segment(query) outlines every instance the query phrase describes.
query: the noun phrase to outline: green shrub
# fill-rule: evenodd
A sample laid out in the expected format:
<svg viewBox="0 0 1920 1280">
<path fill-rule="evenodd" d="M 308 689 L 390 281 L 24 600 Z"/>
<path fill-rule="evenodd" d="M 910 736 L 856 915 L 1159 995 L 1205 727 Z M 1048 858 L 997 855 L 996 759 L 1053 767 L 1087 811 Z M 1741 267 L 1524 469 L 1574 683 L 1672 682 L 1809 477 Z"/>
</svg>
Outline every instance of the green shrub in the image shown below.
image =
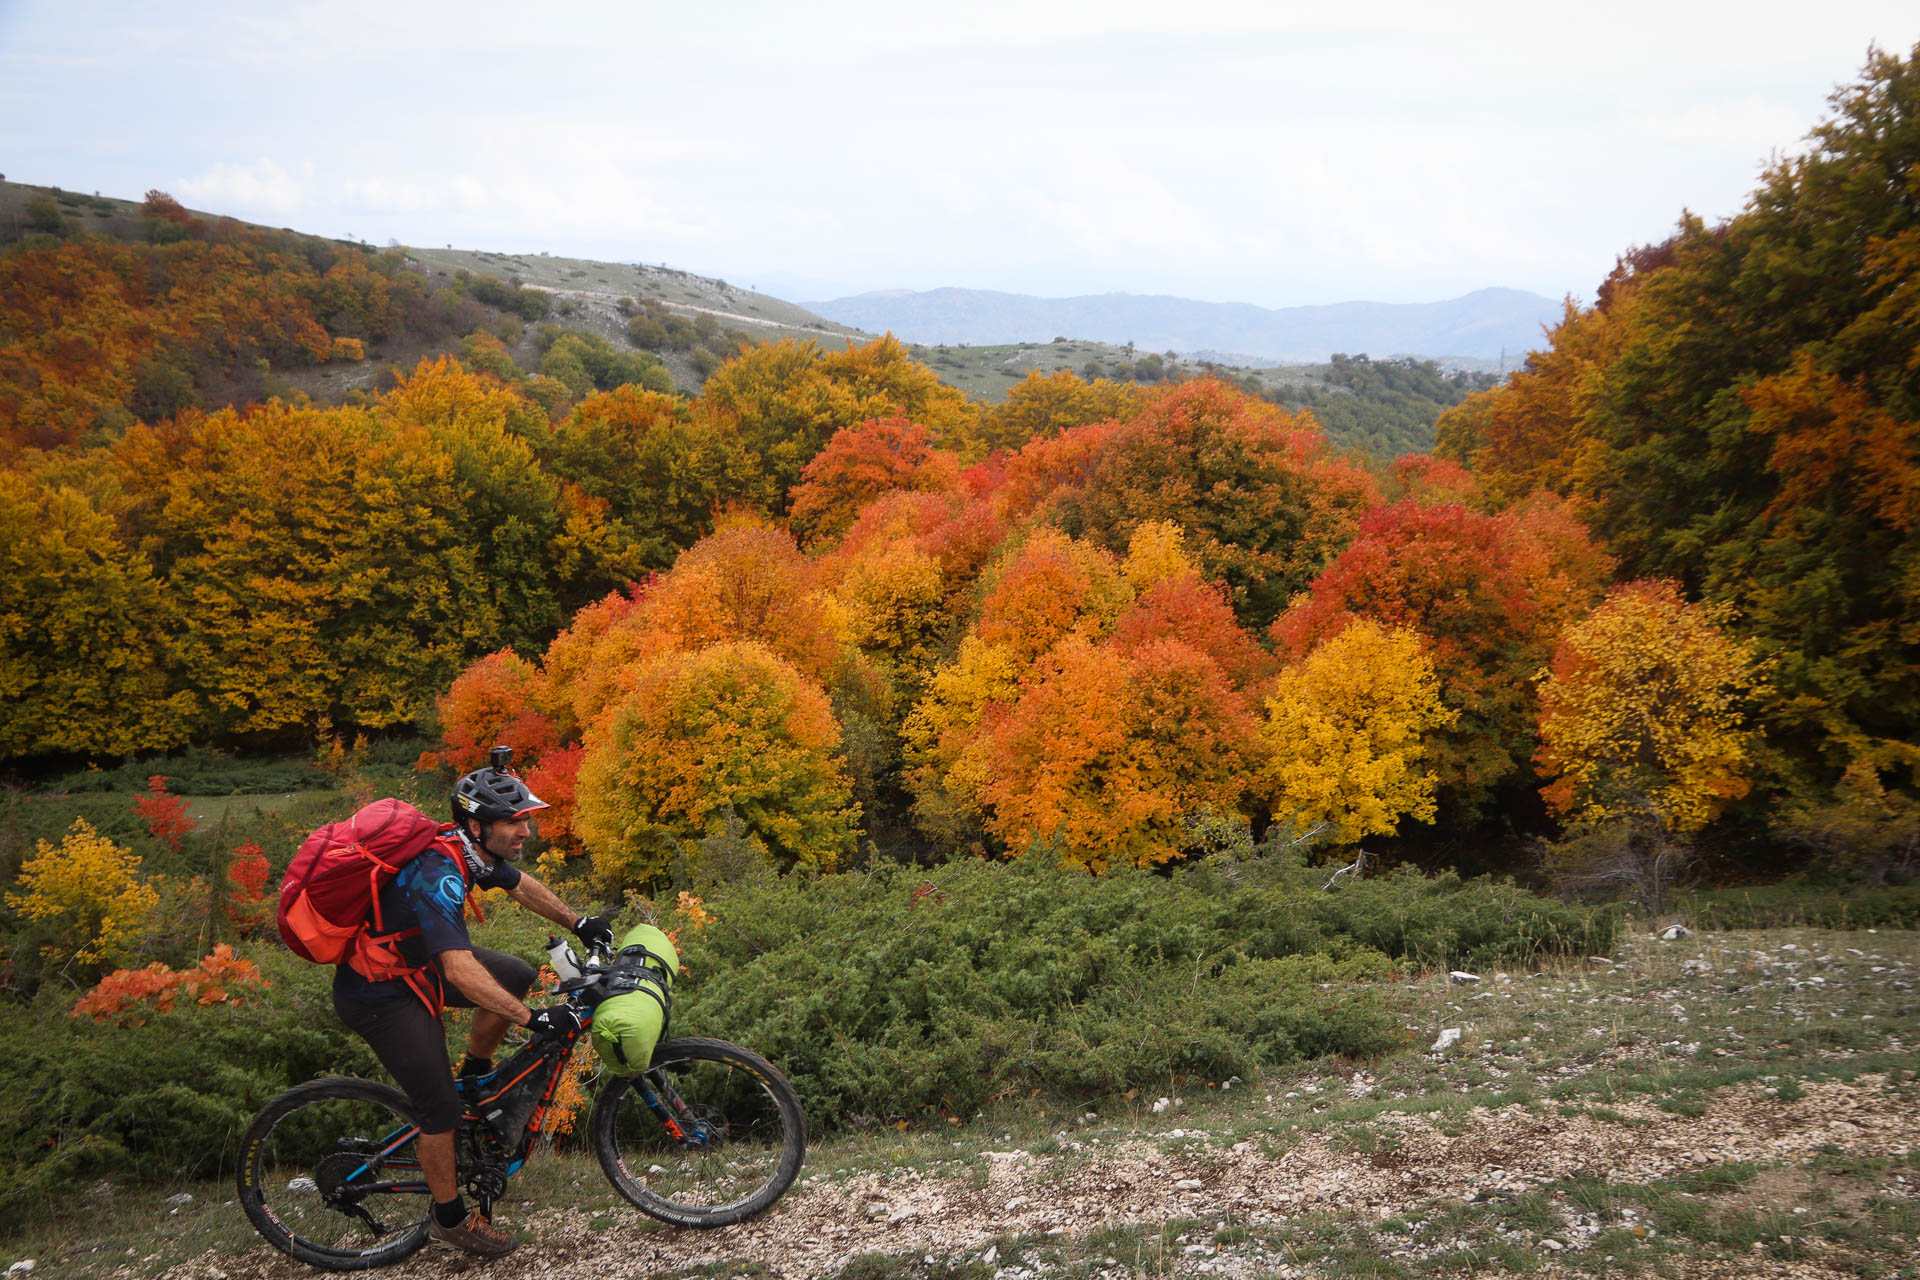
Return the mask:
<svg viewBox="0 0 1920 1280">
<path fill-rule="evenodd" d="M 26 224 L 30 230 L 59 235 L 64 230 L 65 222 L 59 206 L 54 199 L 46 196 L 32 198 L 26 205 Z"/>
<path fill-rule="evenodd" d="M 27 1200 L 100 1177 L 210 1177 L 230 1171 L 242 1130 L 255 1112 L 279 1091 L 320 1074 L 378 1075 L 379 1069 L 363 1042 L 340 1025 L 331 1008 L 332 969 L 307 963 L 277 949 L 254 955 L 274 985 L 257 1005 L 186 1005 L 140 1026 L 124 1028 L 66 1015 L 74 993 L 49 993 L 28 1009 L 13 1007 L 0 1023 L 0 1183 Z"/>
<path fill-rule="evenodd" d="M 1032 857 L 1012 864 L 966 863 L 927 873 L 893 865 L 862 875 L 764 881 L 715 891 L 707 904 L 719 921 L 681 947 L 690 971 L 677 989 L 676 1027 L 736 1039 L 765 1053 L 793 1078 L 814 1118 L 829 1130 L 857 1116 L 895 1118 L 968 1113 L 990 1099 L 1031 1091 L 1089 1095 L 1165 1085 L 1175 1073 L 1218 1079 L 1320 1054 L 1370 1057 L 1401 1045 L 1399 1033 L 1374 983 L 1405 965 L 1504 962 L 1611 949 L 1617 915 L 1569 908 L 1504 884 L 1403 874 L 1323 892 L 1324 874 L 1281 861 L 1205 864 L 1169 876 L 1126 870 L 1095 879 Z"/>
<path fill-rule="evenodd" d="M 279 794 L 331 785 L 310 761 L 296 758 L 236 757 L 201 748 L 194 748 L 172 755 L 136 757 L 112 769 L 87 769 L 59 776 L 36 788 L 42 793 L 124 792 L 145 790 L 149 776 L 166 775 L 172 792 L 192 795 Z M 409 739 L 404 746 L 417 758 L 421 745 Z"/>
<path fill-rule="evenodd" d="M 706 893 L 714 922 L 680 937 L 687 972 L 676 986 L 674 1033 L 720 1035 L 763 1051 L 795 1081 L 816 1129 L 947 1115 L 964 1117 L 993 1100 L 1040 1092 L 1076 1097 L 1172 1087 L 1176 1076 L 1218 1080 L 1322 1055 L 1377 1056 L 1406 1043 L 1381 984 L 1409 966 L 1488 963 L 1609 950 L 1618 921 L 1614 912 L 1572 909 L 1499 882 L 1398 874 L 1322 891 L 1326 873 L 1282 858 L 1213 860 L 1167 874 L 1125 871 L 1098 878 L 1060 868 L 1043 854 L 1007 864 L 978 861 L 927 871 L 889 863 L 867 874 L 777 878 L 770 871 Z M 243 949 L 274 984 L 255 1005 L 188 1006 L 129 1029 L 67 1016 L 77 992 L 49 985 L 35 1002 L 13 1001 L 0 1021 L 0 1184 L 30 1197 L 107 1177 L 211 1177 L 228 1171 L 244 1124 L 276 1092 L 319 1074 L 384 1075 L 361 1041 L 339 1024 L 330 1006 L 331 971 L 259 941 Z M 536 960 L 553 926 L 515 907 L 491 904 L 474 942 Z M 289 827 L 336 815 L 305 812 L 274 816 Z M 582 911 L 600 906 L 572 885 L 567 899 Z"/>
</svg>

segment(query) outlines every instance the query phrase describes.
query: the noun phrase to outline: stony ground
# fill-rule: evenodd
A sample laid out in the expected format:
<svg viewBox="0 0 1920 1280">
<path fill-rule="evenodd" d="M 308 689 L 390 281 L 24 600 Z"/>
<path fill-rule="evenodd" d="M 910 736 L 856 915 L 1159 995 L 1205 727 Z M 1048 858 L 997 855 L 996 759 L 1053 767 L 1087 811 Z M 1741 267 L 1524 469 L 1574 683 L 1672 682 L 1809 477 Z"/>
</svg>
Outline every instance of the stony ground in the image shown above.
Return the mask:
<svg viewBox="0 0 1920 1280">
<path fill-rule="evenodd" d="M 766 1216 L 707 1234 L 666 1228 L 617 1205 L 590 1161 L 555 1157 L 500 1212 L 524 1243 L 495 1273 L 563 1277 L 724 1276 L 1037 1280 L 1041 1277 L 1433 1275 L 1920 1276 L 1920 935 L 1803 932 L 1632 939 L 1619 954 L 1531 974 L 1418 977 L 1400 991 L 1413 1048 L 1374 1064 L 1307 1063 L 1256 1083 L 1179 1080 L 1162 1096 L 1115 1099 L 1088 1112 L 1017 1103 L 951 1132 L 875 1132 L 817 1145 L 798 1185 Z M 39 1275 L 175 1276 L 214 1280 L 312 1275 L 255 1241 L 217 1186 L 186 1207 L 127 1202 L 121 1232 L 49 1238 Z M 399 1276 L 464 1276 L 488 1264 L 430 1252 L 391 1270 Z"/>
</svg>

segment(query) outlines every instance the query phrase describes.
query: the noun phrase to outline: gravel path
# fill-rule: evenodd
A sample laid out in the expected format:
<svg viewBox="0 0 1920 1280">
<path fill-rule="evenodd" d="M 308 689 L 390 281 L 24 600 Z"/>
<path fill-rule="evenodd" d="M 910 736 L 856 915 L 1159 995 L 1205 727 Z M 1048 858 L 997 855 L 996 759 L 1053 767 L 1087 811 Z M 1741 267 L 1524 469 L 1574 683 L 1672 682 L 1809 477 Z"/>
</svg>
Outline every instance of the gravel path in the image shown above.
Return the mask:
<svg viewBox="0 0 1920 1280">
<path fill-rule="evenodd" d="M 1606 1120 L 1512 1106 L 1441 1117 L 1386 1111 L 1373 1122 L 1396 1130 L 1400 1143 L 1369 1154 L 1340 1150 L 1316 1133 L 1275 1156 L 1254 1141 L 1218 1146 L 1196 1131 L 1134 1136 L 1104 1148 L 1068 1141 L 1047 1156 L 1016 1150 L 984 1152 L 985 1181 L 901 1170 L 798 1185 L 776 1208 L 753 1222 L 711 1233 L 669 1229 L 628 1213 L 598 1232 L 585 1212 L 511 1204 L 502 1216 L 534 1237 L 492 1274 L 597 1279 L 696 1272 L 725 1277 L 737 1269 L 783 1280 L 833 1276 L 862 1253 L 980 1259 L 998 1236 L 1080 1236 L 1103 1227 L 1191 1219 L 1280 1225 L 1302 1214 L 1334 1209 L 1384 1219 L 1426 1202 L 1483 1198 L 1581 1174 L 1636 1184 L 1726 1162 L 1794 1165 L 1830 1145 L 1859 1156 L 1900 1156 L 1920 1145 L 1920 1112 L 1891 1105 L 1879 1077 L 1864 1076 L 1856 1081 L 1810 1084 L 1796 1101 L 1781 1101 L 1756 1088 L 1723 1090 L 1702 1115 L 1687 1117 L 1635 1102 L 1613 1105 Z M 1307 1275 L 1272 1254 L 1202 1244 L 1155 1260 L 1156 1274 L 1241 1277 Z M 205 1255 L 171 1273 L 185 1280 L 289 1280 L 316 1274 L 261 1245 L 243 1255 Z M 408 1277 L 466 1275 L 484 1264 L 444 1252 L 428 1252 L 384 1274 Z M 1838 1275 L 1808 1262 L 1784 1262 L 1756 1256 L 1725 1275 L 1786 1277 Z M 1546 1247 L 1578 1253 L 1600 1229 L 1572 1207 L 1562 1207 L 1563 1225 Z M 1792 1199 L 1791 1178 L 1744 1192 Z M 1000 1267 L 1001 1280 L 1035 1276 L 1029 1268 Z M 1137 1274 L 1135 1266 L 1117 1259 L 1110 1275 Z M 1549 1261 L 1547 1274 L 1568 1270 Z"/>
</svg>

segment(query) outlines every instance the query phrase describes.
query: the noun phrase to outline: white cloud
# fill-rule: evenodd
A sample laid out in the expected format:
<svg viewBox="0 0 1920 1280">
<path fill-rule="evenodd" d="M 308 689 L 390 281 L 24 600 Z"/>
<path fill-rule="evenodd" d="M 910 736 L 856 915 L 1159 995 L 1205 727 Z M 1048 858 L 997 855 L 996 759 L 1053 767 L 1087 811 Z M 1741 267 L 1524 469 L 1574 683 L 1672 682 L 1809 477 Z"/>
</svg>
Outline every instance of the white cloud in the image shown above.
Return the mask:
<svg viewBox="0 0 1920 1280">
<path fill-rule="evenodd" d="M 1664 236 L 1684 206 L 1712 219 L 1736 212 L 1771 152 L 1796 150 L 1834 83 L 1852 78 L 1871 39 L 1903 51 L 1920 31 L 1911 0 L 1833 0 L 1811 19 L 1802 0 L 1752 0 L 1735 24 L 1715 5 L 1625 0 L 1606 10 L 1540 7 L 1535 0 L 1379 0 L 1363 8 L 1231 0 L 990 0 L 947 10 L 868 0 L 663 7 L 573 0 L 533 8 L 506 0 L 204 0 L 143 16 L 104 0 L 28 0 L 0 47 L 0 132 L 12 169 L 67 186 L 133 195 L 158 185 L 199 207 L 328 234 L 663 261 L 701 270 L 744 262 L 871 287 L 955 284 L 1039 292 L 1163 292 L 1282 305 L 1360 297 L 1415 301 L 1494 283 L 1586 293 L 1628 246 Z M 105 78 L 78 66 L 111 20 L 122 66 Z"/>
<path fill-rule="evenodd" d="M 221 213 L 287 216 L 304 207 L 308 200 L 308 188 L 273 159 L 264 157 L 247 164 L 223 163 L 196 177 L 181 178 L 178 182 L 178 197 L 193 206 Z"/>
</svg>

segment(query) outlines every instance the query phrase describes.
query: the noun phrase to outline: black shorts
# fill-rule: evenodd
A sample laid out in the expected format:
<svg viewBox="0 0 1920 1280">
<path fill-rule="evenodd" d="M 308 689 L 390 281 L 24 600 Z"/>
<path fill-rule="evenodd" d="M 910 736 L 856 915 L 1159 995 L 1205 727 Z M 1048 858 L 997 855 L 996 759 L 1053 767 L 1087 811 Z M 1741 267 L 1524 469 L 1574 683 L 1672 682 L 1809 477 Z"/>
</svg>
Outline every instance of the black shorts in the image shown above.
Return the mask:
<svg viewBox="0 0 1920 1280">
<path fill-rule="evenodd" d="M 371 1001 L 343 997 L 336 991 L 333 1007 L 343 1023 L 367 1041 L 377 1057 L 413 1105 L 423 1133 L 436 1134 L 453 1130 L 461 1111 L 442 1023 L 404 983 L 394 982 L 400 996 Z M 538 976 L 534 968 L 519 957 L 476 947 L 472 954 L 505 990 L 523 1001 Z M 451 1007 L 476 1007 L 448 982 L 445 1003 Z"/>
</svg>

